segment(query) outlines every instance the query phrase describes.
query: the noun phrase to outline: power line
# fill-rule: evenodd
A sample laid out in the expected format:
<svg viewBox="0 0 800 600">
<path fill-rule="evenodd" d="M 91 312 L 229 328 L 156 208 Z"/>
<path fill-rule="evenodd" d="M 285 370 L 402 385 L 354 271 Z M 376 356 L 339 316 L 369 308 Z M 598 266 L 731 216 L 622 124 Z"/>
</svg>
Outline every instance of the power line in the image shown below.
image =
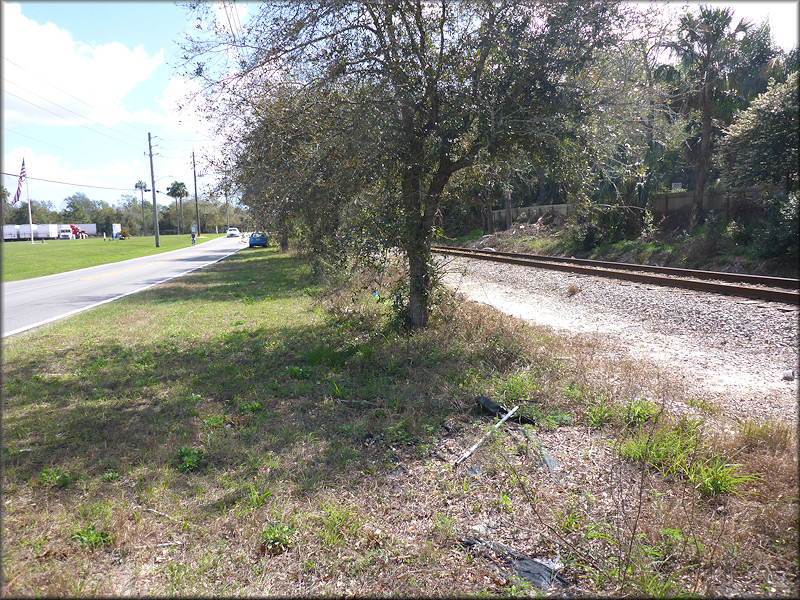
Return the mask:
<svg viewBox="0 0 800 600">
<path fill-rule="evenodd" d="M 75 151 L 75 150 L 62 147 L 47 141 L 39 139 L 16 130 L 5 126 L 5 131 L 14 133 L 15 134 L 32 140 L 41 143 L 45 144 L 57 149 L 65 151 L 77 156 L 81 156 L 93 160 L 97 160 L 102 157 L 96 156 L 91 156 L 87 154 Z"/>
<path fill-rule="evenodd" d="M 99 110 L 99 107 L 93 105 L 63 89 L 56 86 L 39 75 L 34 73 L 6 57 L 2 57 L 8 62 L 25 72 L 30 74 L 51 87 L 71 97 L 92 109 Z M 137 127 L 128 123 L 122 122 L 121 124 L 136 130 L 138 134 L 146 133 L 145 129 Z M 133 134 L 125 134 L 129 136 Z"/>
<path fill-rule="evenodd" d="M 110 126 L 105 125 L 88 117 L 70 109 L 36 93 L 16 83 L 4 78 L 4 80 L 29 93 L 48 102 L 61 109 L 71 113 L 81 118 L 111 130 L 114 131 Z M 117 133 L 134 138 L 134 135 L 128 133 L 115 131 Z"/>
<path fill-rule="evenodd" d="M 27 176 L 26 174 L 26 179 L 30 179 L 35 181 L 39 181 L 64 185 L 80 187 L 86 187 L 90 188 L 111 190 L 118 191 L 130 191 L 136 188 L 120 188 L 82 184 L 51 180 Z M 2 172 L 2 175 L 16 177 L 20 176 L 17 174 Z"/>
<path fill-rule="evenodd" d="M 24 98 L 5 89 L 4 93 L 8 94 L 49 113 L 66 120 L 66 117 L 39 105 Z M 96 130 L 85 124 L 79 124 L 79 126 L 83 127 L 97 134 L 127 145 L 138 148 L 139 146 L 127 141 L 117 138 L 105 133 Z"/>
</svg>

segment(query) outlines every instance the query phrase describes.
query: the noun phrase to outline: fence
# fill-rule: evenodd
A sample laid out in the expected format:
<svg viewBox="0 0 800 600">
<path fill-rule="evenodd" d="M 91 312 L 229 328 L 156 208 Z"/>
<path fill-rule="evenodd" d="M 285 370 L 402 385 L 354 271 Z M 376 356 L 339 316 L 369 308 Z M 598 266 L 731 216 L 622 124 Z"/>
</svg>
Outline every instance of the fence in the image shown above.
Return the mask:
<svg viewBox="0 0 800 600">
<path fill-rule="evenodd" d="M 712 211 L 724 221 L 729 221 L 734 219 L 755 220 L 760 213 L 760 200 L 763 194 L 763 188 L 755 186 L 743 188 L 711 189 L 704 190 L 703 201 L 703 209 L 707 212 Z M 671 192 L 673 193 L 651 194 L 647 203 L 647 209 L 651 211 L 657 220 L 670 215 L 682 216 L 687 218 L 692 204 L 692 192 Z M 569 204 L 554 204 L 511 208 L 512 220 L 516 221 L 523 216 L 529 221 L 550 212 L 565 216 L 570 214 L 573 207 Z M 491 211 L 496 229 L 505 229 L 506 213 L 505 209 Z"/>
</svg>

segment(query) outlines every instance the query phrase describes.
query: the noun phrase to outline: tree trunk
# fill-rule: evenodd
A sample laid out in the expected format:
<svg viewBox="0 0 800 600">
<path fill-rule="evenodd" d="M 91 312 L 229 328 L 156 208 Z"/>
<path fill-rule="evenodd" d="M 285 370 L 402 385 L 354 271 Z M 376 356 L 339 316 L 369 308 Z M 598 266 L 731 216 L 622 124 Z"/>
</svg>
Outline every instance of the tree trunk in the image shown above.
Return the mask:
<svg viewBox="0 0 800 600">
<path fill-rule="evenodd" d="M 424 247 L 416 249 L 409 249 L 408 253 L 409 273 L 409 302 L 408 309 L 410 325 L 415 328 L 427 327 L 429 319 L 429 302 L 432 285 L 430 258 L 430 250 L 425 251 Z"/>
<path fill-rule="evenodd" d="M 495 233 L 495 226 L 493 213 L 492 208 L 493 203 L 491 193 L 488 188 L 486 191 L 485 205 L 485 209 L 487 213 L 488 219 L 488 233 L 491 234 Z"/>
<path fill-rule="evenodd" d="M 701 93 L 702 110 L 700 147 L 698 152 L 694 183 L 692 210 L 690 216 L 690 230 L 704 221 L 703 197 L 711 161 L 712 110 L 711 88 L 708 84 L 704 84 Z"/>
<path fill-rule="evenodd" d="M 506 230 L 510 230 L 512 228 L 513 222 L 511 203 L 512 191 L 507 189 L 504 193 L 505 199 L 505 210 Z"/>
<path fill-rule="evenodd" d="M 278 228 L 278 234 L 279 238 L 280 250 L 283 253 L 287 252 L 289 247 L 288 238 L 288 229 L 286 223 L 286 215 L 282 210 L 279 217 Z"/>
</svg>

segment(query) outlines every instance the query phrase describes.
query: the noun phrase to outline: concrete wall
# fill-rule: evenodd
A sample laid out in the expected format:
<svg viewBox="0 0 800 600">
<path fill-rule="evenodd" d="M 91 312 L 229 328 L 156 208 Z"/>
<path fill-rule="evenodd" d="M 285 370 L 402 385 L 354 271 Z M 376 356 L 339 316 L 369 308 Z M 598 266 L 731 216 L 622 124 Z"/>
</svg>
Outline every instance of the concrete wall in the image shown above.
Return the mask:
<svg viewBox="0 0 800 600">
<path fill-rule="evenodd" d="M 753 220 L 760 214 L 759 202 L 764 190 L 756 185 L 755 187 L 705 190 L 703 200 L 704 211 L 712 211 L 724 221 L 740 218 Z M 692 192 L 675 192 L 651 195 L 646 206 L 653 213 L 657 220 L 668 215 L 689 215 L 692 199 Z M 526 215 L 528 220 L 552 211 L 566 217 L 571 213 L 571 204 L 546 205 L 512 208 L 513 222 Z M 505 230 L 506 219 L 505 209 L 492 211 L 496 230 Z"/>
<path fill-rule="evenodd" d="M 758 202 L 762 196 L 764 190 L 760 187 L 756 187 L 705 190 L 703 198 L 703 211 L 712 211 L 725 221 L 737 218 L 754 218 L 759 212 Z M 656 217 L 662 217 L 676 213 L 689 211 L 692 203 L 692 192 L 652 194 L 648 201 L 648 207 Z"/>
</svg>

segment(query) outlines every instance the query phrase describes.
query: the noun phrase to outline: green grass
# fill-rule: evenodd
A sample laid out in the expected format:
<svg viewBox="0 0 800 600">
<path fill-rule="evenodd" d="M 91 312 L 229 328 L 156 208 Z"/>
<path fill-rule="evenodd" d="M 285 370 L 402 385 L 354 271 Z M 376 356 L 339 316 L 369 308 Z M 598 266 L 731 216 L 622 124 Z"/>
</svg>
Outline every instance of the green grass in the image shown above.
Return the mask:
<svg viewBox="0 0 800 600">
<path fill-rule="evenodd" d="M 573 493 L 546 474 L 534 446 L 579 454 L 568 468 L 593 495 L 607 490 L 607 474 L 596 450 L 571 445 L 571 438 L 586 428 L 575 419 L 600 395 L 564 361 L 559 341 L 476 305 L 439 303 L 427 330 L 402 335 L 391 327 L 391 311 L 370 296 L 358 303 L 349 287 L 338 296 L 325 288 L 302 259 L 269 249 L 238 253 L 217 264 L 96 309 L 3 340 L 3 566 L 10 596 L 146 595 L 223 596 L 379 596 L 507 595 L 491 564 L 461 548 L 457 540 L 478 523 L 502 520 L 519 548 L 538 547 L 545 557 L 565 556 L 548 531 L 540 539 L 531 510 L 569 510 L 560 495 Z M 507 403 L 518 403 L 538 425 L 502 427 L 470 457 L 466 468 L 453 469 L 453 460 L 482 436 L 491 420 L 476 410 L 475 395 L 489 395 Z M 593 432 L 599 449 L 608 433 L 652 430 L 651 406 L 610 396 L 595 420 L 620 426 Z M 604 503 L 563 513 L 560 529 L 574 533 L 611 530 L 620 515 L 599 512 Z M 719 488 L 730 462 L 705 462 L 694 481 L 681 476 L 685 491 Z M 778 428 L 749 428 L 741 443 L 750 448 L 795 449 Z M 675 512 L 674 529 L 703 533 L 689 518 L 716 520 L 716 502 Z M 769 539 L 792 548 L 794 515 L 775 512 Z M 682 434 L 690 452 L 701 444 L 688 426 Z M 521 485 L 537 488 L 536 506 L 518 491 Z M 787 570 L 784 549 L 765 557 Z M 584 535 L 585 544 L 600 543 L 601 537 Z M 665 458 L 653 467 L 666 472 L 669 462 Z M 765 533 L 752 544 L 767 548 Z M 607 547 L 587 548 L 601 558 Z M 653 506 L 658 532 L 662 514 Z M 605 596 L 619 590 L 606 582 Z"/>
<path fill-rule="evenodd" d="M 2 281 L 7 282 L 37 277 L 166 252 L 191 245 L 190 235 L 160 235 L 159 240 L 159 248 L 155 247 L 155 236 L 132 237 L 122 241 L 107 241 L 100 238 L 81 240 L 49 240 L 44 243 L 2 242 Z M 198 239 L 199 243 L 223 236 L 223 234 L 205 234 Z"/>
</svg>

